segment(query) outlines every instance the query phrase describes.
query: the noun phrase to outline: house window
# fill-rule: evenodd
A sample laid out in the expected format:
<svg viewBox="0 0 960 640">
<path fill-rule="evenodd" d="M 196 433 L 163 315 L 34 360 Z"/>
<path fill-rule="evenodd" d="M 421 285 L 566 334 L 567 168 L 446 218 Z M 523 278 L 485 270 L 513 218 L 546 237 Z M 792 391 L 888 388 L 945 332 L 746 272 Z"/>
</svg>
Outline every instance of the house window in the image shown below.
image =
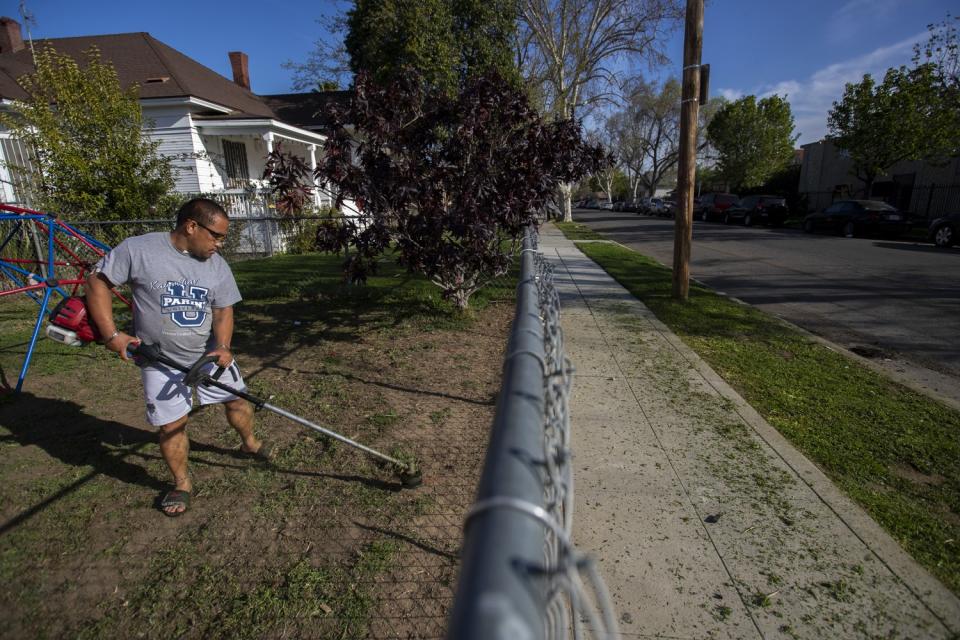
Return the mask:
<svg viewBox="0 0 960 640">
<path fill-rule="evenodd" d="M 243 142 L 234 142 L 223 139 L 223 148 L 225 161 L 226 177 L 226 188 L 231 189 L 241 189 L 247 186 L 250 178 L 249 173 L 245 145 Z"/>
</svg>

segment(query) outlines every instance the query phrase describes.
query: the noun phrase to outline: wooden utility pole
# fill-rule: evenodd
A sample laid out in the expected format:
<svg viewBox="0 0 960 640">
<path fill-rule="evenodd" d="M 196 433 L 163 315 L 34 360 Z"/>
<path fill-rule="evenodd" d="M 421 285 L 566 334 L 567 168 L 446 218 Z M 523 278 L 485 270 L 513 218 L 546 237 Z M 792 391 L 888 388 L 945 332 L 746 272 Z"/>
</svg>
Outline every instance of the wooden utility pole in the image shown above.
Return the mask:
<svg viewBox="0 0 960 640">
<path fill-rule="evenodd" d="M 679 151 L 673 275 L 673 298 L 686 302 L 689 294 L 690 261 L 692 238 L 692 213 L 695 181 L 698 110 L 698 100 L 700 93 L 700 69 L 703 23 L 703 0 L 687 0 L 685 26 L 680 134 L 680 147 Z"/>
</svg>

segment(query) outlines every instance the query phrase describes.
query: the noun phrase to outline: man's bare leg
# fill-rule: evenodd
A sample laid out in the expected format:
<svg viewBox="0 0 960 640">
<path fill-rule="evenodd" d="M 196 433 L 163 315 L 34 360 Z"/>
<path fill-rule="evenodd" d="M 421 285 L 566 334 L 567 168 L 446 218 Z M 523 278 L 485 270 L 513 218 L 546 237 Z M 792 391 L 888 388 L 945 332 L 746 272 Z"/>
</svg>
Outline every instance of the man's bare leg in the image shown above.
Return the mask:
<svg viewBox="0 0 960 640">
<path fill-rule="evenodd" d="M 228 423 L 235 429 L 242 439 L 242 450 L 248 453 L 254 453 L 260 450 L 262 443 L 254 434 L 254 409 L 251 403 L 241 397 L 224 403 Z"/>
<path fill-rule="evenodd" d="M 189 440 L 186 432 L 187 416 L 184 416 L 176 421 L 160 427 L 159 442 L 161 453 L 173 476 L 176 489 L 188 492 L 192 491 L 192 486 L 188 471 Z M 165 513 L 171 514 L 183 512 L 185 508 L 179 505 L 175 505 L 164 508 Z"/>
</svg>

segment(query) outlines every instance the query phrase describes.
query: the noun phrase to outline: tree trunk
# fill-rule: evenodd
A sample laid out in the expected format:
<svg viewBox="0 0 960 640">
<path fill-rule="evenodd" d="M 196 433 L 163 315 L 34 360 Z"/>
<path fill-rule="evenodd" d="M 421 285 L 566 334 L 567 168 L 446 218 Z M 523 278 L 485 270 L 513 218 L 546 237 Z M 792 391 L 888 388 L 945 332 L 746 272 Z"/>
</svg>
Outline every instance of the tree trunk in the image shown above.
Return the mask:
<svg viewBox="0 0 960 640">
<path fill-rule="evenodd" d="M 571 204 L 572 188 L 572 183 L 563 183 L 559 186 L 561 198 L 560 198 L 563 211 L 563 222 L 572 222 L 572 208 Z"/>
</svg>

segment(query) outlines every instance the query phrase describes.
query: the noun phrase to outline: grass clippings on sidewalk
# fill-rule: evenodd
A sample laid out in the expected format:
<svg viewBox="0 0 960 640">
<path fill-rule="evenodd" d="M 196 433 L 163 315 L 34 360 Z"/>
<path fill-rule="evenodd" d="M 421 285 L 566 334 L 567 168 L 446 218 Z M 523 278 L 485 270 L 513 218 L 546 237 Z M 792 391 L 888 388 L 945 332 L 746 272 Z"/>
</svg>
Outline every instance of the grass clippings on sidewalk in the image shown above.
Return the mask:
<svg viewBox="0 0 960 640">
<path fill-rule="evenodd" d="M 233 266 L 245 301 L 237 306 L 236 355 L 251 391 L 276 405 L 385 452 L 420 464 L 425 482 L 416 490 L 401 490 L 394 474 L 356 451 L 266 411 L 257 413 L 257 431 L 275 443 L 275 458 L 266 466 L 237 453 L 239 441 L 216 406 L 193 414 L 189 426 L 194 497 L 188 513 L 171 519 L 157 511 L 156 501 L 169 486 L 169 474 L 159 454 L 155 432 L 145 424 L 138 372 L 100 347 L 69 348 L 41 339 L 21 396 L 0 401 L 0 623 L 8 637 L 375 638 L 443 636 L 455 582 L 463 514 L 472 502 L 499 385 L 503 350 L 513 311 L 513 277 L 474 296 L 468 314 L 456 313 L 434 286 L 386 261 L 366 287 L 342 285 L 340 257 L 314 254 L 250 261 Z M 33 302 L 8 298 L 0 309 L 0 374 L 8 386 L 14 384 L 37 311 Z"/>
<path fill-rule="evenodd" d="M 829 475 L 834 482 L 870 512 L 915 558 L 955 592 L 960 594 L 960 438 L 960 413 L 908 389 L 830 349 L 775 318 L 693 283 L 687 304 L 671 299 L 671 270 L 623 246 L 580 243 L 579 248 L 615 278 L 700 355 L 766 419 Z"/>
</svg>

